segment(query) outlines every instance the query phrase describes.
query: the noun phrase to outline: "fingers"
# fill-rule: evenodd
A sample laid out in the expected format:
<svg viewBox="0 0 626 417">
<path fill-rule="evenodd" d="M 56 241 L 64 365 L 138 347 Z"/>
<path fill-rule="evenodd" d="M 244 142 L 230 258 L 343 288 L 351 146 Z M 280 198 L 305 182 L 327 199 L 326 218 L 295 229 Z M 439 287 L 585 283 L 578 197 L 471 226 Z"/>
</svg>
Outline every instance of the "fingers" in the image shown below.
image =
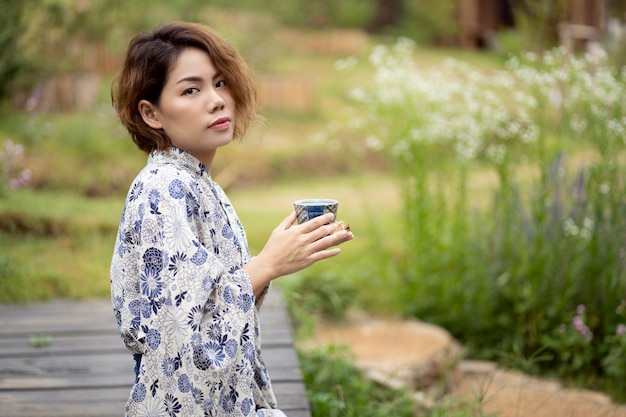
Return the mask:
<svg viewBox="0 0 626 417">
<path fill-rule="evenodd" d="M 319 251 L 314 253 L 309 257 L 310 263 L 311 264 L 338 255 L 341 251 L 341 249 L 337 247 L 335 247 L 328 249 Z"/>
<path fill-rule="evenodd" d="M 289 216 L 282 220 L 278 227 L 278 229 L 283 230 L 285 230 L 292 226 L 297 218 L 297 215 L 294 209 L 290 214 Z"/>
<path fill-rule="evenodd" d="M 300 227 L 304 233 L 309 233 L 320 228 L 321 227 L 330 223 L 334 220 L 334 214 L 330 213 L 326 213 L 322 215 L 298 225 L 299 229 Z"/>
<path fill-rule="evenodd" d="M 336 223 L 330 223 L 334 220 L 334 216 L 332 213 L 328 213 L 315 218 L 300 225 L 294 226 L 305 238 L 306 243 L 316 243 L 314 250 L 317 251 L 345 242 L 354 238 L 352 232 L 344 230 L 337 232 L 337 228 Z"/>
<path fill-rule="evenodd" d="M 308 242 L 315 242 L 323 238 L 332 234 L 335 230 L 335 225 L 332 223 L 328 224 L 322 224 L 317 228 L 307 233 L 304 233 Z"/>
<path fill-rule="evenodd" d="M 310 245 L 310 249 L 313 253 L 320 252 L 332 247 L 353 239 L 354 235 L 350 232 L 346 231 L 342 231 L 334 233 L 332 233 L 334 226 L 331 227 L 331 232 L 325 234 L 318 239 L 314 240 Z M 326 226 L 319 229 L 326 229 L 327 231 Z"/>
<path fill-rule="evenodd" d="M 355 238 L 351 232 L 344 230 L 336 232 L 336 224 L 332 222 L 334 218 L 333 214 L 326 214 L 299 225 L 293 225 L 296 215 L 295 211 L 288 216 L 274 229 L 265 246 L 256 258 L 247 265 L 248 273 L 256 276 L 255 281 L 260 279 L 262 283 L 303 269 L 318 261 L 335 256 L 340 253 L 340 249 L 334 246 Z"/>
<path fill-rule="evenodd" d="M 335 246 L 348 241 L 354 239 L 353 233 L 349 231 L 343 230 L 325 236 L 311 243 L 310 247 L 312 251 L 310 258 L 315 262 L 338 255 L 341 250 Z M 331 230 L 335 230 L 333 225 Z"/>
</svg>

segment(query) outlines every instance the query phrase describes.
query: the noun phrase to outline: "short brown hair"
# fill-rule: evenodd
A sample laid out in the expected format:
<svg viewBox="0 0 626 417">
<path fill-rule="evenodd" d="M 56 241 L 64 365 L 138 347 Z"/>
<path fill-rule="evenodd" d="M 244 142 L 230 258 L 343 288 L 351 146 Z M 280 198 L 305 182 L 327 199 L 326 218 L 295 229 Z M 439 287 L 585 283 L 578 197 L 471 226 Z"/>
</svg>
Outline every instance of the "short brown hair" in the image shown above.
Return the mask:
<svg viewBox="0 0 626 417">
<path fill-rule="evenodd" d="M 127 129 L 136 145 L 142 150 L 148 153 L 157 149 L 165 149 L 171 146 L 171 141 L 162 129 L 156 130 L 144 123 L 138 108 L 140 100 L 146 100 L 158 106 L 161 93 L 163 88 L 180 52 L 186 48 L 193 47 L 203 50 L 208 54 L 214 66 L 224 77 L 235 104 L 235 115 L 234 138 L 241 138 L 252 121 L 260 118 L 257 109 L 255 92 L 250 69 L 237 49 L 220 35 L 203 25 L 185 22 L 173 22 L 157 27 L 151 32 L 139 34 L 130 42 L 122 68 L 113 81 L 111 88 L 112 103 L 122 123 Z"/>
</svg>

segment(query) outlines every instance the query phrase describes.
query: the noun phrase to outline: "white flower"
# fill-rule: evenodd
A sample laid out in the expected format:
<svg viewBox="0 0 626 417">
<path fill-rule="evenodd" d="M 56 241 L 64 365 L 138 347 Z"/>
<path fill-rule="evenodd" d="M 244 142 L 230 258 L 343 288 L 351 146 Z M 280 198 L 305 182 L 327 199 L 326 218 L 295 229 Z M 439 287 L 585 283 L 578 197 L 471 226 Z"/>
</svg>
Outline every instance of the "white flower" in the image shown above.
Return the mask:
<svg viewBox="0 0 626 417">
<path fill-rule="evenodd" d="M 339 60 L 335 62 L 335 68 L 339 70 L 340 71 L 347 71 L 352 69 L 356 66 L 357 62 L 356 58 L 351 56 L 344 59 Z"/>
<path fill-rule="evenodd" d="M 506 154 L 506 146 L 501 144 L 497 145 L 491 145 L 487 148 L 486 153 L 487 157 L 493 161 L 494 163 L 499 164 L 503 162 Z"/>
<path fill-rule="evenodd" d="M 579 229 L 572 218 L 567 218 L 566 220 L 565 218 L 563 225 L 565 236 L 575 236 L 579 234 Z"/>
<path fill-rule="evenodd" d="M 384 146 L 382 141 L 378 138 L 376 136 L 370 135 L 365 140 L 366 146 L 371 149 L 377 151 L 381 150 Z"/>
<path fill-rule="evenodd" d="M 367 103 L 369 98 L 369 95 L 363 89 L 359 88 L 352 88 L 348 93 L 349 98 L 353 100 L 358 102 Z"/>
</svg>

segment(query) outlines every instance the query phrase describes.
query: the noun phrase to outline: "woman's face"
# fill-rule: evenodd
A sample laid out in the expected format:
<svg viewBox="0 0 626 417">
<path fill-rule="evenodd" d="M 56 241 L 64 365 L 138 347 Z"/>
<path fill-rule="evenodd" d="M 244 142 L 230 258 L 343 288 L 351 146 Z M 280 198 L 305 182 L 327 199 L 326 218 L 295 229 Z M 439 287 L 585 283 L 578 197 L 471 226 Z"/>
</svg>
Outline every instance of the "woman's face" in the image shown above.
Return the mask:
<svg viewBox="0 0 626 417">
<path fill-rule="evenodd" d="M 170 73 L 164 86 L 157 106 L 145 100 L 140 101 L 139 107 L 144 121 L 151 127 L 164 130 L 173 145 L 185 150 L 209 165 L 217 148 L 232 142 L 235 122 L 235 102 L 222 75 L 216 70 L 207 53 L 199 49 L 190 47 L 181 51 Z"/>
</svg>

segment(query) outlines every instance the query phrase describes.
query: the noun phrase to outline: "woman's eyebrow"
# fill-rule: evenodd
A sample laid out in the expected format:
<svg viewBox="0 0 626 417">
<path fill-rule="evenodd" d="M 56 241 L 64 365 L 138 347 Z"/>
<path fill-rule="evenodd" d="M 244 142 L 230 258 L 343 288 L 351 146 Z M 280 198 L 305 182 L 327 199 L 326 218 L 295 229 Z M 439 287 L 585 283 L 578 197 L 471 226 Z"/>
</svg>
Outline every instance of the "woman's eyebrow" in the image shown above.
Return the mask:
<svg viewBox="0 0 626 417">
<path fill-rule="evenodd" d="M 176 84 L 179 84 L 185 82 L 200 82 L 204 81 L 204 77 L 195 75 L 189 75 L 191 76 L 186 76 L 178 80 Z M 213 81 L 223 76 L 221 72 L 216 72 L 212 77 L 212 81 Z"/>
<path fill-rule="evenodd" d="M 178 80 L 176 84 L 179 84 L 185 82 L 200 82 L 204 80 L 204 78 L 200 76 L 187 76 Z"/>
</svg>

